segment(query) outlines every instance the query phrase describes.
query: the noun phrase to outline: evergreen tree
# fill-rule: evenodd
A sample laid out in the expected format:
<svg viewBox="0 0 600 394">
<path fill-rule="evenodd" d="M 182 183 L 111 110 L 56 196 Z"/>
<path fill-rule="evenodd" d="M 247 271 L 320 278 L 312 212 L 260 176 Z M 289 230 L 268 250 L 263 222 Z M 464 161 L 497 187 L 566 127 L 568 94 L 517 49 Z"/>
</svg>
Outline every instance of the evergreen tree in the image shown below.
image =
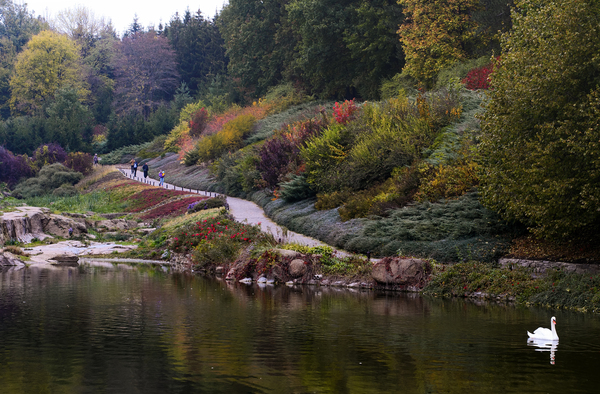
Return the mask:
<svg viewBox="0 0 600 394">
<path fill-rule="evenodd" d="M 188 87 L 192 96 L 202 90 L 209 81 L 217 75 L 226 74 L 227 62 L 224 46 L 224 42 L 214 21 L 206 20 L 200 11 L 193 15 L 187 9 L 182 20 L 177 13 L 165 28 L 164 32 L 176 54 L 178 69 L 181 79 Z"/>
</svg>

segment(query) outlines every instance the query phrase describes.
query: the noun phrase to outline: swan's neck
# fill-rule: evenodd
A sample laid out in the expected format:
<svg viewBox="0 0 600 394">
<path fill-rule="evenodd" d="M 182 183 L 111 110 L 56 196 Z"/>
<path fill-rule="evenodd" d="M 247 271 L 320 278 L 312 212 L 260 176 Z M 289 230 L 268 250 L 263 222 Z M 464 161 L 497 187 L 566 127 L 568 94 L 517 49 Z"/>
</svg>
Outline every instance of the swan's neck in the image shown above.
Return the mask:
<svg viewBox="0 0 600 394">
<path fill-rule="evenodd" d="M 552 320 L 551 324 L 551 328 L 552 334 L 553 339 L 558 339 L 558 336 L 556 330 L 556 325 Z"/>
</svg>

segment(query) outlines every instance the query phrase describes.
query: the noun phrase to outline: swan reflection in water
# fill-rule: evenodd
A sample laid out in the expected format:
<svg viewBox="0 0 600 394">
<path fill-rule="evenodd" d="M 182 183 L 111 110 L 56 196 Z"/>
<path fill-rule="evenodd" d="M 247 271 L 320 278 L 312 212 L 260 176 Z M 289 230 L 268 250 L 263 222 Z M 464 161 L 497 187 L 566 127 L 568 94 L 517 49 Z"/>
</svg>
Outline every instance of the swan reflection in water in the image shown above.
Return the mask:
<svg viewBox="0 0 600 394">
<path fill-rule="evenodd" d="M 529 338 L 526 345 L 536 347 L 535 351 L 543 352 L 550 351 L 550 364 L 555 365 L 555 354 L 557 350 L 558 344 L 558 340 L 540 339 Z"/>
</svg>

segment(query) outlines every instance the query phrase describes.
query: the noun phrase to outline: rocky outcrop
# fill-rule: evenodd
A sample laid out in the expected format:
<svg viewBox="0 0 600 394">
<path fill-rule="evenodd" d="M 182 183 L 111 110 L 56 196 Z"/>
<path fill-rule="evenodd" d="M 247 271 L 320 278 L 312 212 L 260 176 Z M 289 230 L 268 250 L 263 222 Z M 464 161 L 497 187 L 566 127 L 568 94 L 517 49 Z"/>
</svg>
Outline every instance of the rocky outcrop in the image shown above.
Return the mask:
<svg viewBox="0 0 600 394">
<path fill-rule="evenodd" d="M 135 220 L 117 219 L 111 219 L 109 220 L 103 220 L 95 222 L 94 225 L 99 231 L 122 231 L 137 228 L 138 224 Z"/>
<path fill-rule="evenodd" d="M 70 227 L 73 231 L 73 236 L 78 236 L 87 233 L 87 225 L 84 218 L 70 217 L 59 215 L 51 214 L 47 208 L 29 207 L 24 206 L 16 208 L 14 212 L 7 212 L 0 216 L 0 244 L 4 244 L 9 241 L 13 240 L 21 242 L 28 243 L 34 239 L 43 240 L 55 236 L 68 237 Z"/>
<path fill-rule="evenodd" d="M 52 214 L 48 216 L 47 224 L 43 227 L 44 233 L 48 233 L 54 235 L 64 237 L 69 237 L 69 229 L 71 228 L 73 231 L 73 236 L 78 236 L 84 233 L 87 233 L 87 227 L 83 219 L 76 219 L 59 215 Z"/>
<path fill-rule="evenodd" d="M 318 259 L 313 255 L 306 255 L 295 251 L 280 249 L 273 249 L 274 254 L 265 261 L 260 259 L 258 261 L 251 258 L 248 252 L 243 253 L 229 268 L 225 276 L 225 280 L 238 280 L 247 279 L 256 281 L 259 277 L 264 277 L 267 281 L 272 280 L 279 283 L 284 283 L 290 280 L 295 280 L 299 283 L 306 283 L 313 278 L 316 264 L 318 264 Z"/>
<path fill-rule="evenodd" d="M 3 251 L 5 252 L 0 252 L 0 266 L 23 266 L 24 264 L 18 257 L 9 252 Z"/>
<path fill-rule="evenodd" d="M 12 212 L 7 212 L 0 216 L 0 244 L 4 244 L 10 240 L 14 240 L 22 242 L 30 242 L 35 238 L 42 240 L 49 237 L 44 231 L 45 226 L 49 223 L 49 211 L 45 208 L 25 207 L 20 207 Z"/>
<path fill-rule="evenodd" d="M 397 258 L 387 257 L 378 262 L 373 266 L 372 275 L 373 279 L 380 285 L 392 285 L 400 289 L 409 290 L 415 290 L 422 289 L 427 282 L 431 273 L 432 269 L 431 265 L 426 261 L 418 259 L 408 258 Z"/>
</svg>

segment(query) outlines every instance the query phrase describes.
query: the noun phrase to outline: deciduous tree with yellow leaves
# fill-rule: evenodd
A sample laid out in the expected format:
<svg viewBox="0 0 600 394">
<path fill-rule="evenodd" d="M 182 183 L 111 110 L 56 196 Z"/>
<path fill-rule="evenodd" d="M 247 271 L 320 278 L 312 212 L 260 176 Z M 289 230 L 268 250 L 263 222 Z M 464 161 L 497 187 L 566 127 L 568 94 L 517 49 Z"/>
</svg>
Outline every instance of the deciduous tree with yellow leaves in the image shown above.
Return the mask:
<svg viewBox="0 0 600 394">
<path fill-rule="evenodd" d="M 398 31 L 406 59 L 404 70 L 420 82 L 430 86 L 440 70 L 458 60 L 464 59 L 466 55 L 466 43 L 474 37 L 476 30 L 476 25 L 470 14 L 479 7 L 479 0 L 398 0 L 399 4 L 403 5 L 406 19 Z"/>
<path fill-rule="evenodd" d="M 32 37 L 23 51 L 18 56 L 15 68 L 15 72 L 10 82 L 11 93 L 10 106 L 13 113 L 33 114 L 42 109 L 60 88 L 69 86 L 76 90 L 80 100 L 86 99 L 89 93 L 88 85 L 85 79 L 79 49 L 76 44 L 67 37 L 51 31 L 44 31 Z"/>
</svg>

